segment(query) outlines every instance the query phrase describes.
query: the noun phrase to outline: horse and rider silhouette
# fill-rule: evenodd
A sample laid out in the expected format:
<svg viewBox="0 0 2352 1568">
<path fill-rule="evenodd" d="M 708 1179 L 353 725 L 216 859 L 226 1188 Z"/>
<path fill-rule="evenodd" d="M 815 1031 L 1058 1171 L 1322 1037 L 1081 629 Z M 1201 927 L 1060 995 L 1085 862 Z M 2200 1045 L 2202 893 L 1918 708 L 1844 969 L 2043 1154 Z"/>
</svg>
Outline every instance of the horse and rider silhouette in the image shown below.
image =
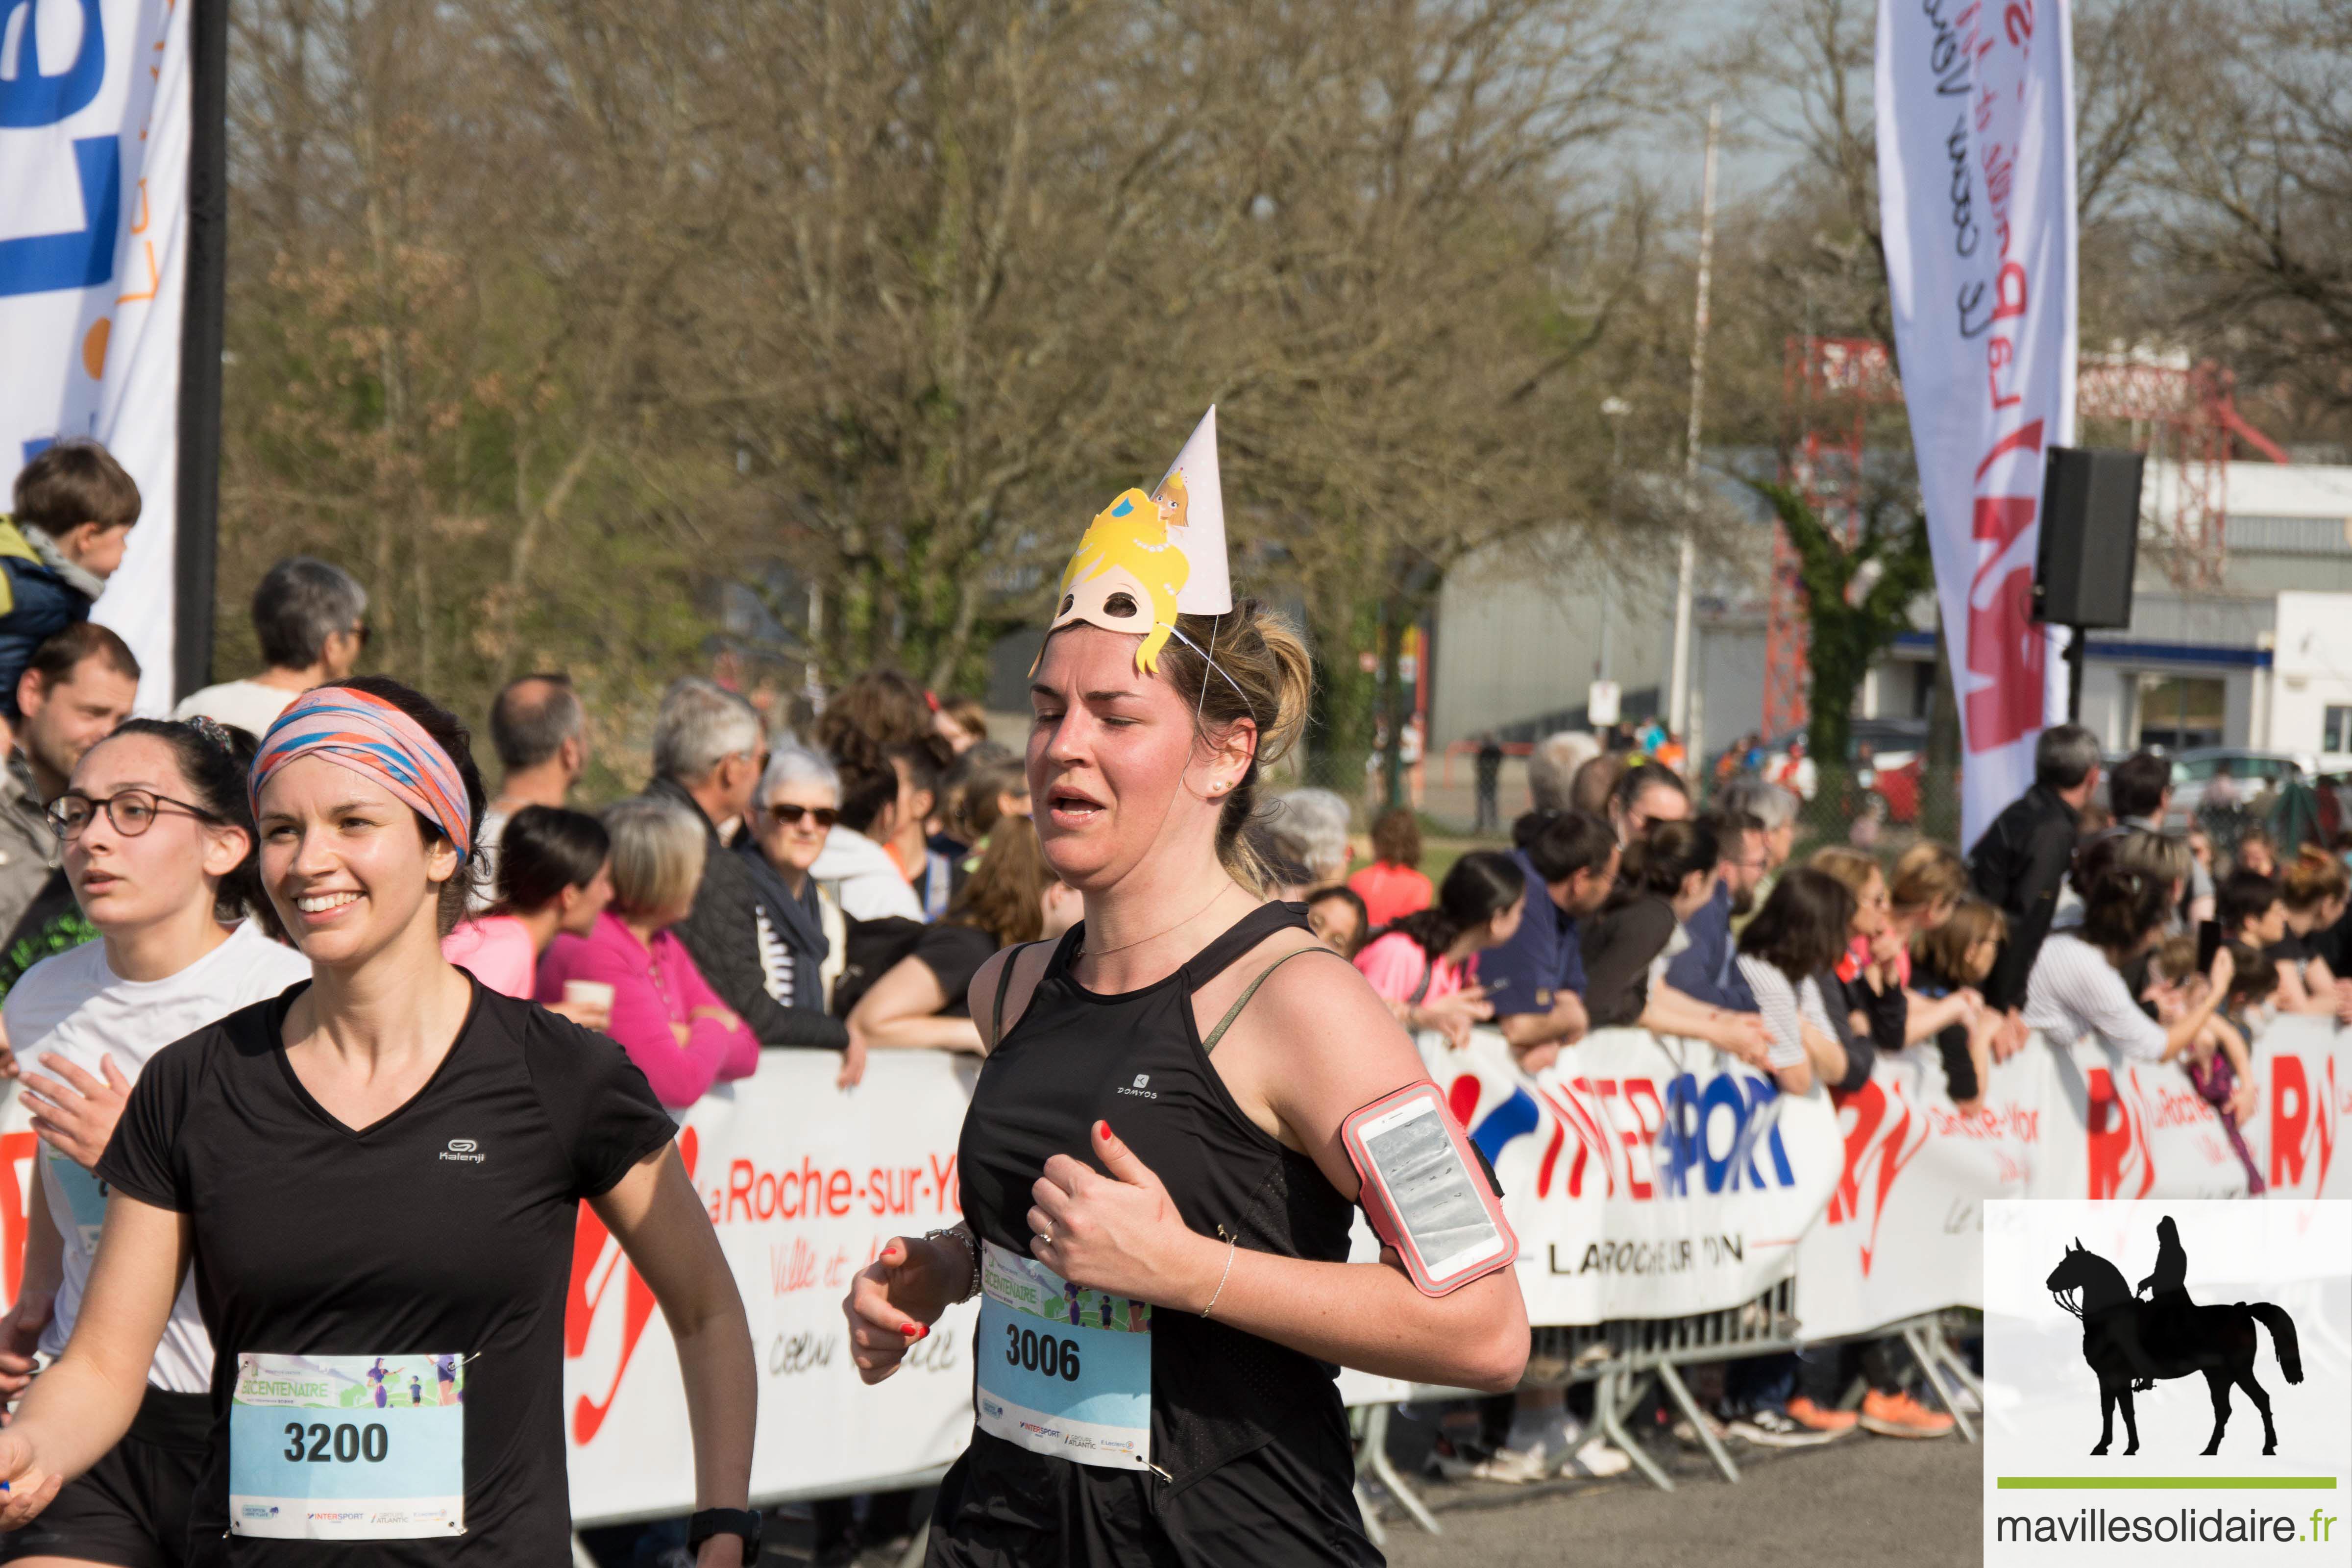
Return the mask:
<svg viewBox="0 0 2352 1568">
<path fill-rule="evenodd" d="M 2185 1290 L 2187 1258 L 2175 1221 L 2168 1215 L 2159 1219 L 2158 1264 L 2138 1288 L 2149 1297 L 2140 1300 L 2114 1265 L 2076 1240 L 2044 1281 L 2060 1307 L 2082 1321 L 2084 1357 L 2098 1378 L 2104 1425 L 2093 1456 L 2105 1455 L 2111 1447 L 2115 1411 L 2120 1404 L 2128 1436 L 2127 1456 L 2139 1452 L 2133 1394 L 2152 1388 L 2156 1380 L 2201 1374 L 2209 1384 L 2215 1424 L 2203 1455 L 2217 1454 L 2231 1411 L 2229 1392 L 2232 1384 L 2242 1389 L 2263 1418 L 2264 1455 L 2275 1454 L 2277 1442 L 2269 1397 L 2253 1374 L 2259 1323 L 2268 1328 L 2286 1382 L 2299 1384 L 2303 1376 L 2295 1329 L 2288 1312 L 2266 1301 L 2200 1307 Z M 2079 1304 L 2067 1299 L 2079 1290 Z"/>
</svg>

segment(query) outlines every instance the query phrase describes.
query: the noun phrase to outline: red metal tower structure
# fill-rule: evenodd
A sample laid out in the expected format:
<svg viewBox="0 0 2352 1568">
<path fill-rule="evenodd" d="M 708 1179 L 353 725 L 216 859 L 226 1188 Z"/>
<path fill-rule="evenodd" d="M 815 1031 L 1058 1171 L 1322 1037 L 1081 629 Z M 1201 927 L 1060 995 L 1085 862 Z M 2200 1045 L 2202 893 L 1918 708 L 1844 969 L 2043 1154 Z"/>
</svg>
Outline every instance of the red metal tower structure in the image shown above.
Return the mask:
<svg viewBox="0 0 2352 1568">
<path fill-rule="evenodd" d="M 2158 542 L 2166 574 L 2183 590 L 2210 590 L 2221 581 L 2226 521 L 2226 467 L 2235 437 L 2282 465 L 2287 455 L 2236 413 L 2231 373 L 2215 363 L 2137 354 L 2083 354 L 2078 363 L 2077 420 L 2128 423 L 2131 444 L 2168 468 L 2153 475 L 2151 501 L 2172 517 L 2168 539 Z M 1901 402 L 1901 388 L 1884 343 L 1869 339 L 1791 337 L 1784 353 L 1784 397 L 1795 426 L 1780 480 L 1798 489 L 1817 515 L 1852 538 L 1858 529 L 1867 408 Z M 1763 721 L 1768 737 L 1801 726 L 1807 720 L 1806 625 L 1792 548 L 1776 522 L 1768 616 Z"/>
</svg>

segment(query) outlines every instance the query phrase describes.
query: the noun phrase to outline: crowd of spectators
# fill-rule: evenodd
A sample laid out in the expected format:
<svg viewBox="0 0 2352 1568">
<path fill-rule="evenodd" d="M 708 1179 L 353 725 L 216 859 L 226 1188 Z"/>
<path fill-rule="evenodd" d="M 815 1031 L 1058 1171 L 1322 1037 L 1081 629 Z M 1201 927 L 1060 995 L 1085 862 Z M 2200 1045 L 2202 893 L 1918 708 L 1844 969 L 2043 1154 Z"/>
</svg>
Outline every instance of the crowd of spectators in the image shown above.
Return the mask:
<svg viewBox="0 0 2352 1568">
<path fill-rule="evenodd" d="M 1414 812 L 1381 812 L 1360 846 L 1348 799 L 1311 786 L 1280 795 L 1247 830 L 1281 897 L 1302 900 L 1316 935 L 1353 962 L 1403 1026 L 1467 1048 L 1483 1025 L 1521 1069 L 1540 1073 L 1596 1030 L 1627 1026 L 1709 1043 L 1796 1094 L 1859 1089 L 1879 1056 L 1929 1043 L 1964 1112 L 2033 1033 L 2060 1047 L 2088 1036 L 2133 1058 L 2178 1062 L 2231 1132 L 2252 1108 L 2247 1036 L 2265 1010 L 2352 1017 L 2352 877 L 2336 851 L 2305 845 L 2287 857 L 2260 830 L 2237 835 L 2226 865 L 2199 834 L 2167 833 L 2170 763 L 2141 752 L 2104 773 L 2095 737 L 2064 724 L 2039 737 L 2033 784 L 1962 855 L 1924 838 L 1889 858 L 1840 842 L 1799 856 L 1798 795 L 1777 783 L 1728 772 L 1702 807 L 1675 767 L 1580 733 L 1547 736 L 1528 755 L 1528 810 L 1509 826 L 1509 847 L 1464 852 L 1433 882 Z M 469 913 L 446 948 L 488 987 L 537 1000 L 617 1039 L 675 1114 L 756 1070 L 762 1047 L 836 1051 L 842 1087 L 858 1085 L 878 1050 L 979 1051 L 971 979 L 996 950 L 1067 931 L 1082 904 L 1041 854 L 1021 758 L 989 737 L 985 713 L 884 670 L 846 681 L 800 733 L 775 731 L 740 694 L 698 676 L 675 681 L 659 702 L 644 790 L 591 815 L 572 803 L 591 757 L 589 714 L 564 672 L 536 671 L 497 693 L 486 726 L 502 773 L 483 824 Z M 0 991 L 33 960 L 85 939 L 44 813 L 86 751 L 131 714 L 141 671 L 128 646 L 87 614 L 138 514 L 137 495 L 100 447 L 66 442 L 29 465 L 0 535 L 0 700 L 10 745 L 0 796 Z M 1898 1340 L 1732 1363 L 1717 1409 L 1724 1429 L 1765 1445 L 1826 1442 L 1853 1426 L 1895 1437 L 1941 1436 L 1953 1420 L 1919 1399 L 1920 1378 Z M 251 605 L 262 669 L 192 693 L 178 709 L 257 733 L 302 689 L 351 674 L 369 644 L 366 589 L 337 565 L 297 556 L 264 574 Z M 1445 1473 L 1506 1481 L 1623 1468 L 1625 1458 L 1583 1430 L 1576 1403 L 1537 1392 L 1491 1403 L 1437 1447 Z M 1497 819 L 1493 784 L 1481 749 L 1481 817 Z M 842 1505 L 826 1505 L 835 1543 L 852 1536 Z"/>
</svg>

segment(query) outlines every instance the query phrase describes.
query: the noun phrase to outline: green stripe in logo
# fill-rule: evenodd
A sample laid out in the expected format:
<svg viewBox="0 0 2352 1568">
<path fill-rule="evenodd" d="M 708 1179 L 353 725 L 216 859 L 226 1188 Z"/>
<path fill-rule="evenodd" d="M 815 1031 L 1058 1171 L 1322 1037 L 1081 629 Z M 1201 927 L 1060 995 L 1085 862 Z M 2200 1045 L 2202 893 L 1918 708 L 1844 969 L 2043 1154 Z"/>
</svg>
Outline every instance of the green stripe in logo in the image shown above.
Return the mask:
<svg viewBox="0 0 2352 1568">
<path fill-rule="evenodd" d="M 2098 1490 L 2176 1489 L 2202 1490 L 2247 1489 L 2336 1489 L 2338 1482 L 2335 1477 L 2313 1476 L 2158 1477 L 2057 1477 L 2006 1476 L 1997 1478 L 1997 1489 L 2075 1489 Z"/>
</svg>

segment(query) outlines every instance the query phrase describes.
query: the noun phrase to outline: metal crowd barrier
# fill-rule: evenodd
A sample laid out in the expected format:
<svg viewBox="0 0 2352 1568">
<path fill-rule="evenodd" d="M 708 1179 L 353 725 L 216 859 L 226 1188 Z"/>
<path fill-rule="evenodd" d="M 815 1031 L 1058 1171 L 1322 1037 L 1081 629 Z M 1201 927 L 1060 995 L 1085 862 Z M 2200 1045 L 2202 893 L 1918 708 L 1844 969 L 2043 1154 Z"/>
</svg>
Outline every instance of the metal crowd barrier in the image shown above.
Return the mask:
<svg viewBox="0 0 2352 1568">
<path fill-rule="evenodd" d="M 1738 1483 L 1743 1477 L 1682 1374 L 1685 1367 L 1790 1352 L 1839 1342 L 1805 1339 L 1797 1309 L 1796 1279 L 1790 1279 L 1738 1307 L 1674 1319 L 1616 1321 L 1595 1325 L 1536 1328 L 1524 1387 L 1564 1387 L 1583 1382 L 1594 1384 L 1594 1423 L 1654 1486 L 1671 1493 L 1675 1481 L 1626 1424 L 1626 1415 L 1640 1405 L 1654 1382 L 1690 1425 L 1707 1457 L 1727 1481 Z M 1957 1394 L 1964 1388 L 1982 1405 L 1983 1385 L 1952 1342 L 1953 1333 L 1974 1331 L 1964 1312 L 1948 1309 L 1887 1324 L 1847 1339 L 1898 1338 L 1908 1348 L 1964 1439 L 1974 1444 L 1978 1436 Z M 1359 1441 L 1357 1500 L 1377 1544 L 1382 1537 L 1377 1505 L 1362 1483 L 1374 1478 L 1404 1512 L 1428 1534 L 1443 1533 L 1438 1520 L 1386 1455 L 1385 1441 L 1392 1406 L 1378 1404 L 1351 1411 Z M 1414 1392 L 1415 1402 L 1481 1397 L 1469 1390 L 1423 1387 Z M 1859 1384 L 1843 1401 L 1849 1406 L 1861 1398 Z"/>
</svg>

